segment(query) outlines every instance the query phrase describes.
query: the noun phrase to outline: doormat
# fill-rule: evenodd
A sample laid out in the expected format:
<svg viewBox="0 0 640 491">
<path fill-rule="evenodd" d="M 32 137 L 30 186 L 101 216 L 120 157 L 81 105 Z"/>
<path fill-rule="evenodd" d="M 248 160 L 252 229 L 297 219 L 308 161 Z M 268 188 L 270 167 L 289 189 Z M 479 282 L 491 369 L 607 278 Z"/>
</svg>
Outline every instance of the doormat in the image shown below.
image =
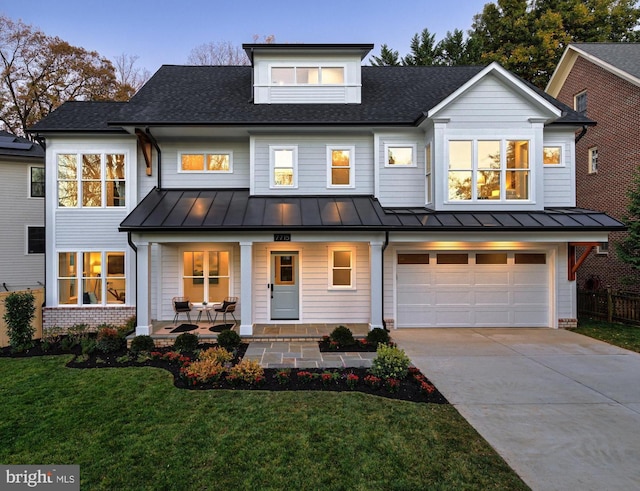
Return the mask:
<svg viewBox="0 0 640 491">
<path fill-rule="evenodd" d="M 221 324 L 219 325 L 211 326 L 208 331 L 215 332 L 221 332 L 225 330 L 229 330 L 233 328 L 235 324 Z"/>
<path fill-rule="evenodd" d="M 193 324 L 182 324 L 169 332 L 173 333 L 177 333 L 186 332 L 194 330 L 198 328 L 198 326 Z"/>
</svg>

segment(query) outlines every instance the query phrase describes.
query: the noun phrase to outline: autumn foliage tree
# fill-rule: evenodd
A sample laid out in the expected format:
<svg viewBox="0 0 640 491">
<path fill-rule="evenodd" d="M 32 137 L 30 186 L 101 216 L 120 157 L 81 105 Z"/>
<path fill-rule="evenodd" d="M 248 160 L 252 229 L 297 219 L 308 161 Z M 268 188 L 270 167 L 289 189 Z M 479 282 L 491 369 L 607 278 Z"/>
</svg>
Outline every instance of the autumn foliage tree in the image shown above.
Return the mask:
<svg viewBox="0 0 640 491">
<path fill-rule="evenodd" d="M 0 120 L 6 130 L 18 135 L 25 135 L 25 129 L 32 125 L 65 102 L 71 100 L 127 100 L 135 92 L 135 88 L 119 82 L 113 64 L 96 52 L 73 46 L 57 37 L 51 37 L 21 21 L 14 21 L 5 16 L 0 16 Z"/>
</svg>

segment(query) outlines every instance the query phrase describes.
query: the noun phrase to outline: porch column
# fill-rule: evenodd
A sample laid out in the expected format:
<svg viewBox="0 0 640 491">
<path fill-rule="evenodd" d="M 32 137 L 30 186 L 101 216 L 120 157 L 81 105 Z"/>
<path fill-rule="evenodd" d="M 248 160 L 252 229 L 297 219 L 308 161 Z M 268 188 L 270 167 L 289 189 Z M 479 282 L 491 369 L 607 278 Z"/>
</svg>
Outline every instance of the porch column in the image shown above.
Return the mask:
<svg viewBox="0 0 640 491">
<path fill-rule="evenodd" d="M 383 246 L 383 241 L 370 241 L 369 255 L 370 255 L 370 319 L 370 329 L 379 328 L 383 328 L 383 268 L 382 262 L 383 254 L 382 248 Z"/>
<path fill-rule="evenodd" d="M 151 335 L 151 312 L 150 285 L 151 281 L 150 276 L 150 246 L 148 242 L 135 244 L 137 248 L 136 259 L 136 318 L 137 322 L 136 329 L 136 335 Z"/>
<path fill-rule="evenodd" d="M 240 242 L 240 256 L 241 282 L 240 307 L 240 318 L 241 322 L 240 329 L 240 335 L 248 336 L 253 334 L 252 305 L 252 281 L 253 277 L 252 270 L 252 242 Z"/>
</svg>

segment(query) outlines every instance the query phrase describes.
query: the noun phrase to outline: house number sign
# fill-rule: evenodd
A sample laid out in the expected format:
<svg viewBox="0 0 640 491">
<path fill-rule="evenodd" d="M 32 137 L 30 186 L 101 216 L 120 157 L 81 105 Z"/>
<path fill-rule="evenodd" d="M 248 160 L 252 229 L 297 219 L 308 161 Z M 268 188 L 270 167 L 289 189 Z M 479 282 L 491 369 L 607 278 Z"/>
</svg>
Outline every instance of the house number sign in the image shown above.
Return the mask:
<svg viewBox="0 0 640 491">
<path fill-rule="evenodd" d="M 291 234 L 274 234 L 274 241 L 277 242 L 287 242 L 291 241 Z"/>
</svg>

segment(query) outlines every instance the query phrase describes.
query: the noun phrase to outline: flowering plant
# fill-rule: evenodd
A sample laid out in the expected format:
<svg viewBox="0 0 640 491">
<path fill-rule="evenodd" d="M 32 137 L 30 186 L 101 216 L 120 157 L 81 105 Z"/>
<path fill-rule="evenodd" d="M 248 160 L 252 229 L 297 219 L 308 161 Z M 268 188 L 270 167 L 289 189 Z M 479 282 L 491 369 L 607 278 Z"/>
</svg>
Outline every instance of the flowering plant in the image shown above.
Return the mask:
<svg viewBox="0 0 640 491">
<path fill-rule="evenodd" d="M 324 386 L 327 386 L 336 383 L 339 377 L 339 373 L 335 372 L 326 371 L 321 374 L 321 379 Z"/>
<path fill-rule="evenodd" d="M 301 371 L 297 372 L 297 378 L 303 383 L 309 383 L 314 378 L 314 374 L 308 371 Z"/>
<path fill-rule="evenodd" d="M 385 379 L 385 385 L 388 390 L 393 393 L 397 392 L 399 389 L 401 384 L 400 380 L 394 378 L 388 377 L 390 378 Z"/>
<path fill-rule="evenodd" d="M 364 379 L 364 383 L 369 386 L 373 388 L 379 388 L 382 382 L 382 379 L 374 375 L 366 375 Z"/>
<path fill-rule="evenodd" d="M 287 385 L 290 381 L 290 370 L 288 369 L 284 369 L 280 370 L 275 373 L 275 377 L 279 384 L 282 385 Z"/>
<path fill-rule="evenodd" d="M 359 381 L 359 376 L 353 373 L 348 373 L 346 376 L 346 382 L 348 387 L 353 390 L 357 385 Z"/>
</svg>

